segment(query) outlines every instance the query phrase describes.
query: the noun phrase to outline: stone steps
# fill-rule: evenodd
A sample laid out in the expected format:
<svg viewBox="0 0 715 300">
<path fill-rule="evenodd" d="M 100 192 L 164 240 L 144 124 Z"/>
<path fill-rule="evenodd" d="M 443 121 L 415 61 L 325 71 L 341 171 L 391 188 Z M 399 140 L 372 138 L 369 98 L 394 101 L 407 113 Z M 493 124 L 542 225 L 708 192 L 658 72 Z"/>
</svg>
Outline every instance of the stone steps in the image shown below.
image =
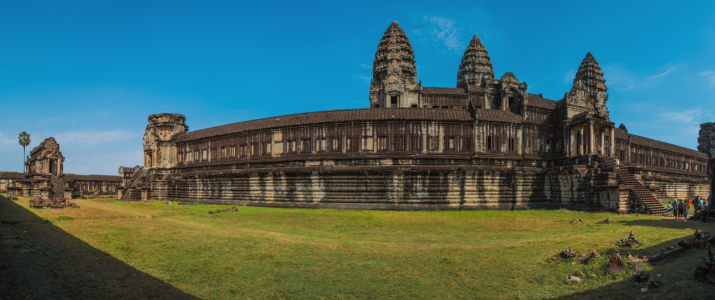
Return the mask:
<svg viewBox="0 0 715 300">
<path fill-rule="evenodd" d="M 624 184 L 632 187 L 631 193 L 631 197 L 636 196 L 642 203 L 648 212 L 655 214 L 666 214 L 667 212 L 663 206 L 652 194 L 649 189 L 638 181 L 633 174 L 632 174 L 624 168 L 621 168 L 615 171 L 620 181 Z M 601 156 L 601 158 L 607 165 L 615 167 L 616 157 L 611 157 Z M 632 200 L 636 202 L 636 199 Z"/>
</svg>

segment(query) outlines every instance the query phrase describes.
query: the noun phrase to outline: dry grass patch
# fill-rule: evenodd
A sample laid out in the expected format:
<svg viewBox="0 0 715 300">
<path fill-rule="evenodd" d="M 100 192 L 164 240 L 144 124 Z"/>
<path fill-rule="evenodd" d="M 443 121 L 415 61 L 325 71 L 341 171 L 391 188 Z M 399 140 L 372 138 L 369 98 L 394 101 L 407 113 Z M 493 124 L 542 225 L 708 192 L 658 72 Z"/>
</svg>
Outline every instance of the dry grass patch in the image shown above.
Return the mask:
<svg viewBox="0 0 715 300">
<path fill-rule="evenodd" d="M 83 208 L 75 210 L 30 210 L 21 202 L 13 202 L 2 198 L 2 207 L 46 223 L 29 226 L 25 246 L 60 257 L 76 247 L 96 265 L 118 264 L 127 268 L 99 268 L 109 279 L 122 272 L 156 283 L 139 289 L 145 295 L 158 291 L 173 295 L 211 299 L 354 298 L 384 299 L 391 298 L 548 298 L 563 297 L 592 298 L 618 298 L 642 295 L 624 275 L 610 275 L 604 271 L 605 257 L 591 265 L 573 264 L 569 261 L 552 263 L 547 259 L 569 246 L 579 253 L 595 250 L 608 255 L 616 246 L 616 241 L 633 230 L 644 244 L 631 253 L 651 255 L 689 235 L 697 228 L 715 232 L 715 226 L 664 220 L 658 217 L 575 212 L 563 210 L 547 211 L 405 212 L 313 210 L 240 207 L 239 212 L 208 215 L 207 211 L 226 207 L 202 204 L 168 206 L 158 201 L 147 203 L 99 199 L 76 201 Z M 702 256 L 701 251 L 691 251 L 682 256 L 651 268 L 653 273 L 662 273 L 663 288 L 650 294 L 663 298 L 677 298 L 678 293 L 695 291 L 694 297 L 706 295 L 707 288 L 691 280 L 695 264 Z M 51 245 L 58 242 L 47 237 L 47 230 L 81 242 L 56 253 Z M 131 295 L 132 287 L 111 286 L 117 290 L 105 290 L 111 295 Z M 75 295 L 92 294 L 79 285 L 74 289 L 54 289 Z M 569 284 L 565 279 L 570 272 L 584 279 L 580 284 Z M 596 224 L 608 216 L 618 222 L 611 224 Z M 74 272 L 82 272 L 84 265 L 67 267 Z M 21 296 L 3 284 L 1 291 Z M 570 222 L 574 218 L 582 218 L 586 224 Z M 3 276 L 12 270 L 11 266 L 0 271 Z M 57 282 L 51 281 L 42 283 L 52 286 Z"/>
</svg>

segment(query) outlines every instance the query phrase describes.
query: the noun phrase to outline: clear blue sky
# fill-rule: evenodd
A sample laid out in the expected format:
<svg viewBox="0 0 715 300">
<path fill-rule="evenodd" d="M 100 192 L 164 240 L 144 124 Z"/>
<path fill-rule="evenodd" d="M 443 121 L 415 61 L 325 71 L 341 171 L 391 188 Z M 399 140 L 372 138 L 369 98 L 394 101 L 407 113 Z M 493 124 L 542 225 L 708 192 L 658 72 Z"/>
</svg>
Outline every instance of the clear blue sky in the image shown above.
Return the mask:
<svg viewBox="0 0 715 300">
<path fill-rule="evenodd" d="M 66 158 L 64 172 L 83 174 L 116 174 L 118 167 L 142 164 L 142 137 L 149 114 L 167 112 L 185 114 L 190 130 L 194 130 L 263 117 L 312 111 L 368 107 L 369 80 L 375 51 L 383 32 L 396 19 L 409 37 L 415 51 L 419 77 L 425 86 L 454 87 L 461 55 L 474 34 L 479 35 L 490 55 L 498 78 L 509 70 L 529 85 L 528 91 L 557 101 L 570 89 L 575 72 L 587 52 L 592 52 L 604 71 L 610 95 L 608 103 L 613 123 L 624 123 L 630 132 L 690 148 L 696 148 L 699 123 L 715 120 L 715 2 L 629 1 L 604 2 L 568 1 L 546 5 L 539 1 L 466 1 L 462 2 L 376 1 L 330 1 L 308 4 L 303 1 L 165 1 L 1 1 L 0 10 L 0 171 L 22 171 L 22 149 L 16 138 L 23 129 L 32 135 L 31 149 L 47 137 L 55 136 Z"/>
</svg>

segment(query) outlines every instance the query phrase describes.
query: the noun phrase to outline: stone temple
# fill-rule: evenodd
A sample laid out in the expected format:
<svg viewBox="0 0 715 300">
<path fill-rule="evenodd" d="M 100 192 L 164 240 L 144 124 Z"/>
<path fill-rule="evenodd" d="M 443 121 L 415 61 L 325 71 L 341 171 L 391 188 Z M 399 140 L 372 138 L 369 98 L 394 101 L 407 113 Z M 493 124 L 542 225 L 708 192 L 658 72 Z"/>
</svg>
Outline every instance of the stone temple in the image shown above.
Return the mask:
<svg viewBox="0 0 715 300">
<path fill-rule="evenodd" d="M 60 150 L 60 145 L 53 137 L 49 137 L 31 151 L 25 165 L 28 173 L 0 172 L 0 178 L 6 178 L 5 184 L 0 185 L 1 190 L 8 193 L 8 196 L 38 196 L 45 199 L 53 198 L 60 199 L 73 199 L 94 191 L 103 195 L 116 193 L 121 181 L 120 176 L 94 175 L 85 175 L 65 174 L 63 170 L 65 158 Z"/>
<path fill-rule="evenodd" d="M 607 85 L 601 68 L 592 53 L 586 53 L 571 86 L 561 99 L 551 100 L 528 90 L 528 85 L 511 72 L 495 76 L 488 52 L 476 35 L 468 45 L 460 64 L 455 87 L 428 87 L 417 81 L 416 58 L 408 37 L 396 22 L 392 22 L 378 44 L 373 65 L 373 78 L 369 88 L 369 108 L 316 112 L 265 118 L 188 132 L 185 116 L 178 114 L 157 114 L 149 116 L 143 142 L 145 166 L 119 169 L 125 181 L 120 189 L 123 199 L 157 199 L 237 205 L 344 209 L 443 210 L 556 208 L 626 212 L 663 213 L 659 200 L 709 194 L 708 156 L 703 153 L 629 133 L 623 126 L 616 128 L 609 118 Z M 605 152 L 612 145 L 615 156 L 609 157 Z M 620 170 L 614 167 L 616 155 L 621 161 Z"/>
</svg>

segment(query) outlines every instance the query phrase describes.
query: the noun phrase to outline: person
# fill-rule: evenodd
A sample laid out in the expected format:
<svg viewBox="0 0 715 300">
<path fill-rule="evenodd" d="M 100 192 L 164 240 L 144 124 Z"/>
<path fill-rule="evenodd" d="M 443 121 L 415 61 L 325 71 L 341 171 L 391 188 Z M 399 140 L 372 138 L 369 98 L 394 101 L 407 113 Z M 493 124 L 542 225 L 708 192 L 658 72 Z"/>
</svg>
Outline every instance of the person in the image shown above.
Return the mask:
<svg viewBox="0 0 715 300">
<path fill-rule="evenodd" d="M 615 164 L 616 170 L 619 170 L 620 164 L 620 162 L 618 158 L 616 158 L 616 162 Z"/>
<path fill-rule="evenodd" d="M 693 201 L 693 208 L 694 213 L 698 213 L 700 211 L 701 207 L 701 203 L 699 195 L 696 195 L 695 199 Z"/>
<path fill-rule="evenodd" d="M 684 208 L 684 203 L 682 199 L 679 199 L 678 202 L 678 209 L 677 220 L 681 219 L 683 217 L 685 206 Z"/>
<path fill-rule="evenodd" d="M 690 205 L 691 201 L 689 197 L 688 197 L 684 203 L 684 207 L 683 218 L 684 221 L 687 221 L 688 216 L 690 208 Z"/>
<path fill-rule="evenodd" d="M 676 199 L 673 199 L 672 205 L 673 209 L 673 215 L 676 220 L 678 219 L 678 204 Z"/>
<path fill-rule="evenodd" d="M 686 203 L 686 209 L 685 214 L 688 215 L 692 214 L 692 203 L 693 201 L 688 197 L 687 196 Z"/>
<path fill-rule="evenodd" d="M 602 148 L 599 144 L 597 151 L 598 151 L 598 155 L 602 155 Z"/>
<path fill-rule="evenodd" d="M 669 203 L 668 203 L 666 207 L 666 211 L 669 212 L 671 212 L 673 209 L 672 205 Z"/>
<path fill-rule="evenodd" d="M 706 211 L 706 212 L 708 211 L 708 207 L 707 202 L 703 197 L 700 201 L 701 203 L 700 202 L 700 207 L 702 211 Z"/>
<path fill-rule="evenodd" d="M 609 147 L 609 156 L 613 156 L 613 147 L 611 144 Z"/>
</svg>

